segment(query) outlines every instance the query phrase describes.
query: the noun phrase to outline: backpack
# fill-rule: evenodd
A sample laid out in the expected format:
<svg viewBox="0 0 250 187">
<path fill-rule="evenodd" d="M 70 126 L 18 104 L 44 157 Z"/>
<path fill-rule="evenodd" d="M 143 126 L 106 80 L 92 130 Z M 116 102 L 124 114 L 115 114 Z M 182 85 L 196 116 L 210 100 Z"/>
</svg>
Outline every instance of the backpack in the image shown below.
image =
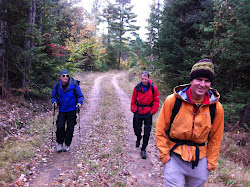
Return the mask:
<svg viewBox="0 0 250 187">
<path fill-rule="evenodd" d="M 137 110 L 138 112 L 138 108 L 141 107 L 145 107 L 149 106 L 152 107 L 153 106 L 153 102 L 149 105 L 142 105 L 138 104 L 138 103 L 136 100 Z M 151 87 L 152 92 L 153 96 L 153 100 L 154 98 L 154 86 L 152 82 Z M 136 87 L 137 93 L 137 95 L 140 90 L 141 92 L 141 87 L 139 88 L 138 89 L 139 85 L 138 87 L 139 83 Z"/>
</svg>

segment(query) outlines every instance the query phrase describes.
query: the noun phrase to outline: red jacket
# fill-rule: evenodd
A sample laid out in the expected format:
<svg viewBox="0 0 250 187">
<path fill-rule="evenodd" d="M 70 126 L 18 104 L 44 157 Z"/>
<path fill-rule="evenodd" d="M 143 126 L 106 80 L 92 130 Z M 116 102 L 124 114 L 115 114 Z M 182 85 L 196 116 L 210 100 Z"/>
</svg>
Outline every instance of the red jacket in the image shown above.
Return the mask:
<svg viewBox="0 0 250 187">
<path fill-rule="evenodd" d="M 159 106 L 159 93 L 158 89 L 154 84 L 154 95 L 152 92 L 152 80 L 149 80 L 150 87 L 149 88 L 145 93 L 141 82 L 136 85 L 133 92 L 131 104 L 131 110 L 134 114 L 137 110 L 137 103 L 140 105 L 149 105 L 144 107 L 140 106 L 139 109 L 139 114 L 146 114 L 150 112 L 151 114 L 155 114 L 158 110 Z M 149 106 L 150 105 L 152 106 Z"/>
</svg>

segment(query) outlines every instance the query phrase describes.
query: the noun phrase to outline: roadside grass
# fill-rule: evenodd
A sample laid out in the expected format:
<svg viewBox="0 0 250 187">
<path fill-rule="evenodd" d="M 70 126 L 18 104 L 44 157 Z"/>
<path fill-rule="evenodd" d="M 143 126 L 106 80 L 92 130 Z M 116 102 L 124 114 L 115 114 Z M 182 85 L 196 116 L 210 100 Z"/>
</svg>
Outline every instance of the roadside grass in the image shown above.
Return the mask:
<svg viewBox="0 0 250 187">
<path fill-rule="evenodd" d="M 29 175 L 32 171 L 31 167 L 35 167 L 38 165 L 34 165 L 33 161 L 39 157 L 42 158 L 40 152 L 49 152 L 49 139 L 48 135 L 50 131 L 51 118 L 49 120 L 48 115 L 43 117 L 39 116 L 29 123 L 29 127 L 25 129 L 23 133 L 18 133 L 14 134 L 5 142 L 1 148 L 0 157 L 0 186 L 8 186 L 8 184 L 16 180 L 21 174 L 25 175 Z"/>
<path fill-rule="evenodd" d="M 217 185 L 220 184 L 220 186 L 243 186 L 245 187 L 250 186 L 250 182 L 249 161 L 249 145 L 247 144 L 244 146 L 240 146 L 236 144 L 237 142 L 232 138 L 240 134 L 238 133 L 234 134 L 233 132 L 225 132 L 223 138 L 221 147 L 220 151 L 220 155 L 218 163 L 218 168 L 210 174 L 208 181 L 208 186 L 212 187 Z M 212 182 L 211 186 L 210 182 Z"/>
<path fill-rule="evenodd" d="M 208 187 L 225 186 L 239 186 L 246 187 L 250 186 L 250 179 L 249 170 L 246 166 L 229 161 L 227 158 L 222 155 L 221 155 L 218 162 L 218 168 L 214 171 L 210 173 L 207 184 Z"/>
<path fill-rule="evenodd" d="M 123 143 L 122 139 L 124 135 L 123 122 L 125 117 L 119 107 L 118 99 L 114 91 L 110 84 L 101 84 L 102 95 L 106 96 L 101 98 L 98 110 L 94 114 L 94 118 L 89 124 L 87 128 L 90 133 L 85 138 L 89 140 L 84 146 L 84 152 L 82 155 L 82 170 L 78 174 L 77 178 L 79 184 L 83 184 L 91 186 L 125 186 L 126 182 L 126 178 L 122 174 L 124 169 L 124 165 L 122 161 L 123 151 Z M 103 82 L 108 82 L 107 78 L 103 78 Z"/>
<path fill-rule="evenodd" d="M 123 71 L 121 75 L 117 79 L 119 83 L 119 85 L 132 99 L 132 94 L 135 86 L 141 81 L 140 76 L 138 73 L 133 70 L 129 70 L 131 71 Z"/>
</svg>

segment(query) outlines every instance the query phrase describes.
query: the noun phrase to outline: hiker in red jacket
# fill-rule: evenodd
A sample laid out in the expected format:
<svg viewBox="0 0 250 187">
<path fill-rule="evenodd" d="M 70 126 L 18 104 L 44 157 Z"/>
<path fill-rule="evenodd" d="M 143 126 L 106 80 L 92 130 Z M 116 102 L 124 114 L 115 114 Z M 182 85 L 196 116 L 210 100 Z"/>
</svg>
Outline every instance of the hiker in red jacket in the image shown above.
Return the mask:
<svg viewBox="0 0 250 187">
<path fill-rule="evenodd" d="M 152 81 L 153 80 L 149 79 L 149 74 L 147 71 L 143 71 L 141 75 L 141 82 L 136 85 L 133 92 L 131 104 L 131 110 L 134 114 L 133 121 L 133 126 L 135 134 L 137 138 L 136 143 L 136 147 L 140 147 L 140 141 L 142 138 L 142 124 L 144 121 L 144 128 L 143 143 L 141 149 L 141 155 L 142 159 L 146 159 L 147 157 L 146 152 L 146 148 L 148 144 L 149 139 L 152 126 L 152 115 L 156 113 L 158 111 L 159 105 L 159 93 L 158 89 L 154 84 L 153 86 Z"/>
</svg>

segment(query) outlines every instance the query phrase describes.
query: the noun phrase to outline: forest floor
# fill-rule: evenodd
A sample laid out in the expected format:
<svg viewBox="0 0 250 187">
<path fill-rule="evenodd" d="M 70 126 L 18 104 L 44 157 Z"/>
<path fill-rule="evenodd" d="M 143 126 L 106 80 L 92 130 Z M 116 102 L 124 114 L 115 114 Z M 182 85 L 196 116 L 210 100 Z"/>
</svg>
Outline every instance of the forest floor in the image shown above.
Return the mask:
<svg viewBox="0 0 250 187">
<path fill-rule="evenodd" d="M 141 80 L 135 78 L 129 83 L 129 75 L 125 72 L 113 71 L 115 72 L 101 73 L 78 74 L 75 78 L 81 81 L 81 88 L 84 93 L 85 99 L 83 107 L 77 119 L 78 123 L 75 127 L 75 131 L 70 151 L 68 152 L 57 153 L 55 149 L 55 133 L 52 133 L 54 141 L 51 143 L 51 127 L 53 116 L 51 110 L 39 115 L 30 126 L 29 133 L 25 132 L 25 136 L 18 134 L 9 139 L 14 140 L 1 150 L 0 171 L 1 186 L 32 186 L 36 187 L 51 186 L 116 186 L 159 187 L 163 186 L 163 166 L 158 157 L 158 151 L 155 142 L 155 124 L 158 113 L 153 117 L 153 126 L 147 150 L 148 159 L 142 160 L 140 154 L 140 148 L 135 147 L 136 138 L 134 134 L 132 124 L 133 114 L 130 110 L 131 94 L 136 83 Z M 219 166 L 216 171 L 211 172 L 206 186 L 250 186 L 249 168 L 239 162 L 235 163 L 222 157 L 220 157 Z M 13 158 L 13 154 L 18 154 L 17 152 L 24 153 L 18 157 L 14 157 L 14 161 L 10 161 L 9 158 Z M 23 150 L 32 145 L 34 148 L 28 152 Z M 13 144 L 15 144 L 15 151 L 7 153 L 7 149 L 13 149 Z M 9 184 L 5 177 L 9 177 L 11 182 Z M 4 159 L 7 166 L 3 167 Z M 245 158 L 247 163 L 249 162 L 248 158 Z M 245 147 L 242 149 L 247 149 L 250 147 Z M 225 140 L 229 142 L 230 138 Z"/>
</svg>

